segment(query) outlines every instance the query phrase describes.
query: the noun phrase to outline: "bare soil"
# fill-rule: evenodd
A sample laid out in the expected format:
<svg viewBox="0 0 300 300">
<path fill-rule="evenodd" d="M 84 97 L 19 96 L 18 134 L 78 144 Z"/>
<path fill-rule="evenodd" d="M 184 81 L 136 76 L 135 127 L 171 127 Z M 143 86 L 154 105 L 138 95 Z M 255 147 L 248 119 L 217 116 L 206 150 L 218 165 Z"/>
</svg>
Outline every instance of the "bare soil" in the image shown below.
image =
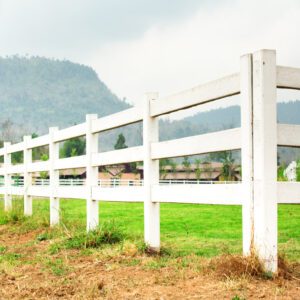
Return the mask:
<svg viewBox="0 0 300 300">
<path fill-rule="evenodd" d="M 293 275 L 287 276 L 279 276 L 272 279 L 262 278 L 258 276 L 242 275 L 236 276 L 232 274 L 228 277 L 226 270 L 222 271 L 224 267 L 224 262 L 219 269 L 217 261 L 196 257 L 188 257 L 167 259 L 139 254 L 134 245 L 128 245 L 119 251 L 106 249 L 84 252 L 77 250 L 66 250 L 53 254 L 49 254 L 49 246 L 53 241 L 36 242 L 36 237 L 40 231 L 33 231 L 25 234 L 21 234 L 9 232 L 5 226 L 0 226 L 0 245 L 6 247 L 5 252 L 0 252 L 0 299 L 156 299 L 285 299 L 300 299 L 300 279 Z M 296 270 L 300 266 L 295 265 Z"/>
</svg>

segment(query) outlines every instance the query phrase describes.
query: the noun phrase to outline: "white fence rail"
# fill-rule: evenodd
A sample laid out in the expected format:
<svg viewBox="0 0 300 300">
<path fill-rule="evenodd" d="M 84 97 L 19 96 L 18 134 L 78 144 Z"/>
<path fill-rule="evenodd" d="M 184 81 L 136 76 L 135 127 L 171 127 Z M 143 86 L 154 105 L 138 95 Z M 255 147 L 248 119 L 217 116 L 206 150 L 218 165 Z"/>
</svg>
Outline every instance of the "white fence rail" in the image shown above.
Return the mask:
<svg viewBox="0 0 300 300">
<path fill-rule="evenodd" d="M 264 50 L 242 56 L 240 72 L 162 99 L 155 93 L 147 93 L 143 105 L 98 119 L 96 115 L 87 115 L 86 122 L 66 129 L 50 128 L 49 134 L 33 139 L 29 136 L 24 137 L 24 142 L 12 145 L 6 141 L 0 153 L 4 158 L 4 164 L 0 169 L 0 175 L 4 176 L 4 180 L 0 181 L 0 194 L 4 195 L 5 210 L 12 208 L 12 195 L 24 195 L 24 213 L 28 215 L 32 214 L 32 197 L 50 197 L 50 225 L 59 223 L 59 198 L 85 198 L 87 205 L 87 230 L 95 228 L 98 223 L 98 201 L 136 201 L 144 203 L 144 220 L 145 242 L 154 248 L 160 248 L 160 225 L 159 202 L 243 205 L 243 249 L 245 255 L 249 255 L 253 246 L 268 271 L 277 271 L 277 203 L 300 203 L 300 183 L 281 182 L 277 184 L 277 145 L 284 146 L 300 147 L 300 126 L 277 124 L 276 117 L 276 87 L 300 89 L 300 69 L 285 67 L 277 67 L 275 51 Z M 241 128 L 234 129 L 161 142 L 158 137 L 158 116 L 241 93 Z M 241 149 L 242 157 L 242 182 L 235 184 L 183 184 L 179 183 L 170 185 L 167 181 L 159 181 L 158 159 L 228 150 Z M 143 121 L 143 145 L 99 154 L 97 134 L 103 131 L 134 123 Z M 144 180 L 136 184 L 124 184 L 98 181 L 98 166 L 133 162 L 144 161 Z M 59 142 L 79 136 L 86 136 L 86 155 L 75 157 L 59 159 Z M 59 179 L 59 170 L 81 168 L 86 168 L 86 180 L 71 181 Z M 49 145 L 49 161 L 41 162 L 32 162 L 32 148 Z M 24 154 L 24 164 L 12 166 L 11 161 L 11 154 L 22 150 Z M 49 171 L 50 180 L 33 181 L 32 172 Z M 14 186 L 12 179 L 13 174 L 22 174 L 24 179 L 22 186 Z"/>
<path fill-rule="evenodd" d="M 242 181 L 212 181 L 190 180 L 184 180 L 164 179 L 159 181 L 159 185 L 193 185 L 214 184 L 240 184 Z M 141 180 L 124 180 L 116 178 L 108 179 L 103 180 L 103 179 L 98 180 L 98 186 L 103 187 L 108 187 L 131 186 L 143 186 L 145 181 Z M 86 180 L 79 178 L 69 178 L 65 179 L 59 179 L 59 186 L 82 186 L 86 185 Z M 37 178 L 32 181 L 32 185 L 37 186 L 50 186 L 50 179 L 45 179 Z M 11 180 L 11 186 L 24 187 L 24 179 L 15 178 Z M 0 179 L 0 185 L 4 186 L 4 180 Z"/>
</svg>

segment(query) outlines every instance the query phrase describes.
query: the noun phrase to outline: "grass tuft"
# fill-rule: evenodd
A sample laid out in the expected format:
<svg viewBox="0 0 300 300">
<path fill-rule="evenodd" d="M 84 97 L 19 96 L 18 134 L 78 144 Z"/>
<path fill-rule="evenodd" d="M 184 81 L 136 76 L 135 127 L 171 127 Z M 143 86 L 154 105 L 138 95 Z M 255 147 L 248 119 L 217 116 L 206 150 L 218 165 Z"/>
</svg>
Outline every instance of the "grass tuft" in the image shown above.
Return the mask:
<svg viewBox="0 0 300 300">
<path fill-rule="evenodd" d="M 110 244 L 110 245 L 119 243 L 124 240 L 125 236 L 122 230 L 113 222 L 107 222 L 100 226 L 95 229 L 89 232 L 82 231 L 78 231 L 70 232 L 69 230 L 67 236 L 57 243 L 51 245 L 50 251 L 54 253 L 62 249 L 79 249 L 100 248 L 101 246 Z"/>
<path fill-rule="evenodd" d="M 45 215 L 41 215 L 33 214 L 33 216 L 25 216 L 24 213 L 23 198 L 17 198 L 13 200 L 13 204 L 12 208 L 8 211 L 0 210 L 0 225 L 16 225 L 10 229 L 23 233 L 28 232 L 32 230 L 48 227 L 49 223 L 48 217 Z"/>
<path fill-rule="evenodd" d="M 4 212 L 1 213 L 1 225 L 10 224 L 14 225 L 17 224 L 23 223 L 26 219 L 26 217 L 24 216 L 22 208 L 19 206 L 15 206 L 17 207 L 13 207 L 11 210 Z"/>
</svg>

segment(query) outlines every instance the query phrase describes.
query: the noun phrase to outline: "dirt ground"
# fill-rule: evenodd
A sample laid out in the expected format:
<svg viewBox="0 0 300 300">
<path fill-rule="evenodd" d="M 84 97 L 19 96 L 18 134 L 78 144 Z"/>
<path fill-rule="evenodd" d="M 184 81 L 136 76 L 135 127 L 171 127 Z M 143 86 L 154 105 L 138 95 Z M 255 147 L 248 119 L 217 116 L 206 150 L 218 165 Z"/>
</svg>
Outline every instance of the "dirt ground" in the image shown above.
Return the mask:
<svg viewBox="0 0 300 300">
<path fill-rule="evenodd" d="M 288 280 L 282 277 L 271 279 L 266 279 L 250 276 L 223 276 L 207 268 L 211 260 L 197 257 L 192 257 L 165 259 L 139 254 L 133 245 L 128 244 L 120 251 L 107 249 L 95 251 L 64 250 L 53 254 L 49 253 L 49 246 L 53 242 L 48 240 L 37 242 L 36 237 L 39 232 L 35 231 L 24 234 L 13 233 L 6 230 L 6 226 L 0 226 L 0 244 L 2 248 L 0 262 L 0 299 L 155 299 L 233 299 L 237 300 L 248 299 L 300 299 L 300 279 L 292 275 Z"/>
</svg>

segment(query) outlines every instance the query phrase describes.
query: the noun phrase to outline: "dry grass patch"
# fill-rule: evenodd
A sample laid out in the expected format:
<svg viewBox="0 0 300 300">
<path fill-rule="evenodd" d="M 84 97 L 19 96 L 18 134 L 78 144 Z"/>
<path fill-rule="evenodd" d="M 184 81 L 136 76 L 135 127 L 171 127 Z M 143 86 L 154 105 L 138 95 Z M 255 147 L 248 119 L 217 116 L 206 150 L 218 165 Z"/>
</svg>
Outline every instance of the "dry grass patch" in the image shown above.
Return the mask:
<svg viewBox="0 0 300 300">
<path fill-rule="evenodd" d="M 255 254 L 247 257 L 239 255 L 225 254 L 211 259 L 206 269 L 215 275 L 214 276 L 222 279 L 235 278 L 241 278 L 250 277 L 269 280 L 272 279 L 276 280 L 280 279 L 291 280 L 299 280 L 300 284 L 300 263 L 289 263 L 283 256 L 279 256 L 278 261 L 278 273 L 274 274 L 265 271 L 261 263 Z"/>
</svg>

